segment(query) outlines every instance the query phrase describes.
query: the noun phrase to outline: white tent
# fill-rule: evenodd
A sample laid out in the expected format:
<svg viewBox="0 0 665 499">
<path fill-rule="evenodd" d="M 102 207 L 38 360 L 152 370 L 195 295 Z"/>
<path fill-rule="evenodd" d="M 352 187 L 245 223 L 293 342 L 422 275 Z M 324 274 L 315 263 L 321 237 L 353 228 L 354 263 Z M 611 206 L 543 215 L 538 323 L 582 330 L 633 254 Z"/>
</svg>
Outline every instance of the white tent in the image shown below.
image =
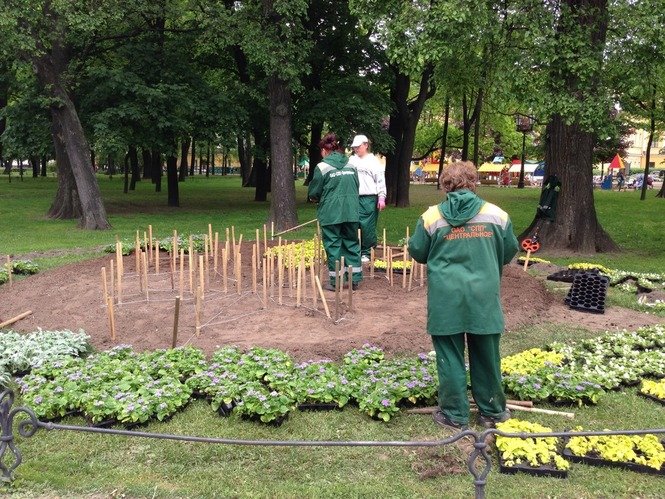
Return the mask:
<svg viewBox="0 0 665 499">
<path fill-rule="evenodd" d="M 524 168 L 524 173 L 527 174 L 533 174 L 533 172 L 539 167 L 538 163 L 525 163 Z M 512 165 L 509 170 L 510 173 L 519 173 L 521 170 L 521 163 L 517 163 Z"/>
</svg>

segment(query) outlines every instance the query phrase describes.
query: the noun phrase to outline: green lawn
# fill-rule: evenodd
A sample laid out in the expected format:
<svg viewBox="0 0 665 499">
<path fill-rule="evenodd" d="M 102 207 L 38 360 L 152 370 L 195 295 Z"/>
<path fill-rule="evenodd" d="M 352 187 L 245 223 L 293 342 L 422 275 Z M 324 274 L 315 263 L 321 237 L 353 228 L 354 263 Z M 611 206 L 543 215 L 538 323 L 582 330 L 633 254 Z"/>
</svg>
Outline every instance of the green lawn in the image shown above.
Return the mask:
<svg viewBox="0 0 665 499">
<path fill-rule="evenodd" d="M 269 203 L 254 202 L 254 188 L 241 188 L 239 177 L 192 177 L 179 184 L 181 208 L 167 208 L 165 184 L 161 193 L 156 193 L 149 179 L 138 183 L 136 191 L 124 195 L 122 178 L 98 177 L 112 227 L 109 231 L 84 231 L 76 228 L 76 222 L 48 220 L 45 216 L 53 199 L 57 185 L 55 178 L 25 178 L 22 182 L 15 177 L 10 184 L 5 176 L 0 176 L 0 255 L 11 254 L 17 257 L 35 252 L 49 255 L 34 258 L 45 267 L 60 264 L 65 261 L 89 257 L 102 246 L 113 242 L 116 238 L 133 240 L 137 230 L 142 234 L 152 224 L 155 237 L 168 237 L 176 229 L 180 233 L 206 233 L 210 224 L 223 237 L 225 227 L 235 226 L 237 235 L 242 233 L 245 240 L 254 240 L 256 229 L 262 227 L 268 218 Z M 636 271 L 660 271 L 665 265 L 665 200 L 654 198 L 652 190 L 644 202 L 639 201 L 639 193 L 596 191 L 596 211 L 603 226 L 621 247 L 623 252 L 594 256 L 592 261 L 612 267 Z M 410 191 L 411 207 L 402 209 L 389 208 L 380 215 L 378 226 L 379 237 L 386 227 L 388 242 L 395 243 L 405 235 L 407 224 L 412 232 L 419 216 L 426 207 L 440 201 L 442 194 L 430 185 L 412 185 Z M 516 232 L 521 232 L 533 220 L 539 196 L 538 189 L 500 189 L 493 187 L 480 187 L 480 195 L 504 208 L 511 216 Z M 300 223 L 314 219 L 316 215 L 315 205 L 306 202 L 306 188 L 297 181 L 298 217 Z M 284 236 L 290 238 L 310 238 L 313 233 L 312 225 Z M 592 259 L 581 254 L 579 258 L 555 259 L 559 264 Z M 547 248 L 543 248 L 537 256 L 547 258 Z"/>
<path fill-rule="evenodd" d="M 459 473 L 436 473 L 451 449 L 233 447 L 42 430 L 37 436 L 17 441 L 24 458 L 13 483 L 4 490 L 19 497 L 457 497 L 474 495 L 473 479 L 464 467 Z M 34 257 L 44 268 L 91 256 L 117 237 L 132 240 L 136 230 L 144 232 L 151 223 L 156 237 L 167 237 L 175 228 L 181 233 L 206 233 L 209 222 L 219 234 L 232 225 L 248 239 L 254 239 L 254 230 L 266 221 L 268 204 L 253 202 L 254 189 L 241 189 L 238 177 L 192 178 L 180 184 L 182 208 L 166 208 L 166 191 L 156 194 L 148 180 L 140 183 L 135 193 L 123 194 L 121 178 L 99 178 L 113 230 L 90 232 L 79 230 L 72 221 L 52 221 L 44 218 L 57 186 L 53 178 L 26 178 L 23 182 L 0 175 L 0 255 L 11 254 L 18 257 L 34 252 L 44 255 Z M 352 407 L 330 413 L 295 413 L 278 429 L 240 420 L 237 416 L 219 418 L 204 401 L 195 401 L 167 423 L 151 423 L 145 431 L 243 439 L 386 440 L 429 440 L 443 438 L 428 416 L 400 414 L 388 423 L 374 422 Z M 596 208 L 602 224 L 624 251 L 617 254 L 595 256 L 592 260 L 607 266 L 639 271 L 661 271 L 665 266 L 665 239 L 664 200 L 650 198 L 640 203 L 637 193 L 596 192 Z M 488 477 L 487 497 L 662 497 L 663 478 L 612 469 L 573 465 L 568 480 L 502 475 L 493 470 Z M 575 423 L 590 429 L 627 429 L 664 427 L 663 407 L 636 396 L 634 389 L 608 393 L 597 407 L 572 408 L 576 414 Z M 410 209 L 388 209 L 380 216 L 379 231 L 386 227 L 390 243 L 404 236 L 407 224 L 413 230 L 417 219 L 427 206 L 438 202 L 441 194 L 431 186 L 413 185 Z M 524 328 L 507 335 L 503 344 L 504 355 L 549 343 L 589 337 L 593 334 L 572 324 L 568 327 L 549 325 Z M 531 222 L 539 195 L 538 189 L 499 189 L 486 186 L 479 194 L 509 211 L 518 233 Z M 572 425 L 568 419 L 524 413 L 521 417 L 561 430 Z M 298 184 L 298 212 L 300 223 L 315 218 L 315 206 L 305 203 L 305 188 Z M 310 228 L 294 233 L 293 238 L 312 237 Z M 430 470 L 432 478 L 421 478 L 415 470 Z M 81 418 L 69 418 L 65 423 L 84 424 Z M 547 247 L 537 255 L 547 259 Z M 589 256 L 580 256 L 577 261 L 591 261 Z"/>
</svg>

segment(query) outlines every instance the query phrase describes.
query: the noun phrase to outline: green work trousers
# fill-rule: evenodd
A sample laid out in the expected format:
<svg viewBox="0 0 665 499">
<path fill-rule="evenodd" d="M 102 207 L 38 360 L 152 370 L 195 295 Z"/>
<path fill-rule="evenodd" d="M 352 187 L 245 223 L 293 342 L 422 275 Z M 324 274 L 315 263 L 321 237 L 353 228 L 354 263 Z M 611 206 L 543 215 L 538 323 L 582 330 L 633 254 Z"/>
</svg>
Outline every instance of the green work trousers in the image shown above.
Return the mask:
<svg viewBox="0 0 665 499">
<path fill-rule="evenodd" d="M 501 334 L 476 334 L 458 333 L 460 334 L 432 336 L 436 357 L 439 381 L 438 402 L 443 414 L 455 423 L 468 424 L 470 407 L 467 392 L 467 381 L 464 357 L 465 349 L 465 337 L 468 349 L 472 396 L 482 415 L 494 417 L 500 417 L 506 410 L 506 399 L 502 386 L 499 345 Z"/>
<path fill-rule="evenodd" d="M 361 254 L 370 257 L 371 249 L 377 245 L 377 238 L 376 229 L 379 211 L 377 207 L 378 195 L 361 195 L 359 198 L 359 212 L 361 235 Z"/>
<path fill-rule="evenodd" d="M 358 222 L 346 222 L 338 224 L 327 225 L 321 226 L 323 245 L 327 255 L 330 284 L 335 285 L 335 263 L 344 257 L 344 264 L 345 268 L 341 270 L 344 282 L 347 280 L 346 272 L 351 265 L 353 274 L 352 279 L 353 283 L 362 281 L 362 271 L 360 251 L 360 246 L 357 235 L 358 227 Z"/>
</svg>

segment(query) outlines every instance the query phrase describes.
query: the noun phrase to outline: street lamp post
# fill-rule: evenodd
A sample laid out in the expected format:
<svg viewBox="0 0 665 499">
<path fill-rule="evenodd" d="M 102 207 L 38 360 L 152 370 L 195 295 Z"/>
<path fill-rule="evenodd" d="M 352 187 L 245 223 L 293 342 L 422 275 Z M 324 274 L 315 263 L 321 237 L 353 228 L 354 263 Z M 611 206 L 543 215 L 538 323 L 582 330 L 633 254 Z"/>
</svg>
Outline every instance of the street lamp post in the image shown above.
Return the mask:
<svg viewBox="0 0 665 499">
<path fill-rule="evenodd" d="M 519 178 L 517 188 L 521 189 L 525 187 L 524 180 L 525 156 L 525 152 L 526 134 L 532 131 L 535 121 L 533 117 L 527 115 L 517 114 L 515 118 L 516 120 L 516 129 L 518 132 L 522 132 L 523 136 L 522 146 L 521 165 Z"/>
</svg>

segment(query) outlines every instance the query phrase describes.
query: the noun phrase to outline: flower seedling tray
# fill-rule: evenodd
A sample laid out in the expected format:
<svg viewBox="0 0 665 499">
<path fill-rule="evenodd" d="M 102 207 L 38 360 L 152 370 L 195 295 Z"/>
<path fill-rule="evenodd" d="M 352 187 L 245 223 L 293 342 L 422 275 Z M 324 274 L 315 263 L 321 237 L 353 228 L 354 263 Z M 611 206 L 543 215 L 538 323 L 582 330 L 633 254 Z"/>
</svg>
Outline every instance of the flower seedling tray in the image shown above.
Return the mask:
<svg viewBox="0 0 665 499">
<path fill-rule="evenodd" d="M 553 273 L 547 276 L 547 280 L 562 282 L 573 283 L 575 276 L 585 271 L 583 271 L 576 269 L 564 269 L 566 270 L 561 270 Z"/>
<path fill-rule="evenodd" d="M 501 473 L 508 474 L 524 473 L 536 476 L 551 477 L 565 479 L 568 475 L 568 470 L 561 470 L 557 469 L 552 466 L 547 466 L 533 467 L 528 465 L 522 464 L 508 467 L 504 465 L 503 459 L 499 458 L 499 470 Z"/>
<path fill-rule="evenodd" d="M 605 309 L 605 300 L 609 283 L 609 278 L 605 276 L 600 275 L 596 272 L 584 272 L 576 275 L 566 298 L 565 302 L 571 308 L 577 310 L 595 313 L 604 313 Z"/>
<path fill-rule="evenodd" d="M 651 400 L 659 403 L 663 405 L 665 405 L 665 400 L 664 400 L 652 395 L 637 391 L 638 395 Z"/>
<path fill-rule="evenodd" d="M 298 405 L 298 409 L 302 411 L 326 411 L 339 410 L 340 408 L 338 404 L 334 403 L 302 403 Z"/>
<path fill-rule="evenodd" d="M 642 473 L 665 476 L 665 465 L 660 470 L 647 466 L 635 463 L 625 462 L 616 462 L 589 455 L 585 456 L 580 456 L 574 455 L 569 449 L 565 448 L 562 453 L 565 458 L 572 462 L 581 463 L 599 467 L 605 467 L 620 468 Z"/>
</svg>

